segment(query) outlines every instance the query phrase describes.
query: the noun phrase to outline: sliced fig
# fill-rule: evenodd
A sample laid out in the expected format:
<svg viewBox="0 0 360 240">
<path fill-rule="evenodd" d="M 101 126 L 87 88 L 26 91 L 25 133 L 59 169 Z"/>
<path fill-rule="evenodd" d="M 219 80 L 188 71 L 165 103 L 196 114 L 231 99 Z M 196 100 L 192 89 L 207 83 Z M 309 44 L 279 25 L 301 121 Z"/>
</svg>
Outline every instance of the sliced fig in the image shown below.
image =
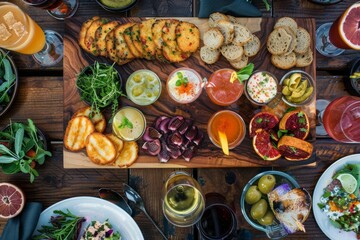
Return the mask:
<svg viewBox="0 0 360 240">
<path fill-rule="evenodd" d="M 167 116 L 161 116 L 157 118 L 156 119 L 154 123 L 154 128 L 158 130 L 160 129 L 160 123 L 164 120 L 168 118 Z"/>
<path fill-rule="evenodd" d="M 191 119 L 185 119 L 185 120 L 179 128 L 177 129 L 179 133 L 183 135 L 184 134 L 185 134 L 188 129 L 192 126 L 193 120 Z"/>
<path fill-rule="evenodd" d="M 171 119 L 169 123 L 168 128 L 170 131 L 174 131 L 178 129 L 183 123 L 184 121 L 184 117 L 182 116 L 176 116 L 172 118 Z"/>
<path fill-rule="evenodd" d="M 189 162 L 195 153 L 196 149 L 195 146 L 190 146 L 189 148 L 185 149 L 185 150 L 182 155 L 182 156 L 185 160 L 185 161 Z"/>
<path fill-rule="evenodd" d="M 181 133 L 175 132 L 173 134 L 169 135 L 169 136 L 168 140 L 170 141 L 172 145 L 181 146 L 183 143 L 183 137 L 179 134 Z"/>
<path fill-rule="evenodd" d="M 203 132 L 201 130 L 197 129 L 198 131 L 196 136 L 193 140 L 192 142 L 196 144 L 197 146 L 201 144 L 202 141 L 204 136 Z"/>
<path fill-rule="evenodd" d="M 185 137 L 190 141 L 193 141 L 195 138 L 198 132 L 198 130 L 196 126 L 194 125 L 185 133 Z"/>
<path fill-rule="evenodd" d="M 154 156 L 160 153 L 161 149 L 161 144 L 159 139 L 155 139 L 157 140 L 146 142 L 145 142 L 142 148 L 144 149 L 144 147 L 146 148 L 146 152 L 149 154 Z"/>
<path fill-rule="evenodd" d="M 152 127 L 147 127 L 143 136 L 143 140 L 148 142 L 149 141 L 153 141 L 157 139 L 161 138 L 162 134 L 154 128 Z"/>
<path fill-rule="evenodd" d="M 167 118 L 161 121 L 158 129 L 163 133 L 168 133 L 169 131 L 168 127 L 170 120 L 170 118 Z"/>
</svg>

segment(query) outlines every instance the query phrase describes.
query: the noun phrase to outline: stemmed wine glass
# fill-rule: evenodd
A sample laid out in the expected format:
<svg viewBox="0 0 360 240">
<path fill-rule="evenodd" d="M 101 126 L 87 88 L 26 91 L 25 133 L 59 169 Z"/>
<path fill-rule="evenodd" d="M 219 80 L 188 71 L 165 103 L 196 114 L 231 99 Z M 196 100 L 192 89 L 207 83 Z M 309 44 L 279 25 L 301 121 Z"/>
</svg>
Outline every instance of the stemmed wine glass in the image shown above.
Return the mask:
<svg viewBox="0 0 360 240">
<path fill-rule="evenodd" d="M 360 10 L 360 2 L 358 2 L 353 4 L 345 10 L 343 14 L 337 18 L 335 22 L 331 23 L 326 23 L 322 25 L 317 29 L 316 34 L 316 48 L 319 53 L 325 56 L 330 57 L 337 56 L 343 53 L 345 49 L 351 49 L 360 50 L 360 39 L 359 34 L 355 34 L 358 30 L 359 22 L 358 17 Z"/>
<path fill-rule="evenodd" d="M 63 56 L 63 43 L 61 35 L 53 31 L 49 30 L 43 31 L 35 21 L 33 20 L 16 5 L 8 2 L 0 2 L 0 47 L 12 51 L 24 54 L 32 54 L 36 62 L 43 66 L 51 66 L 56 64 L 62 60 Z"/>
<path fill-rule="evenodd" d="M 79 0 L 23 0 L 24 3 L 28 5 L 48 10 L 48 13 L 53 17 L 59 20 L 63 20 L 70 17 L 74 15 L 79 5 Z"/>
<path fill-rule="evenodd" d="M 176 171 L 171 173 L 165 184 L 163 189 L 162 200 L 162 206 L 163 212 L 168 221 L 177 226 L 182 227 L 186 227 L 191 226 L 197 223 L 200 219 L 204 211 L 205 207 L 205 200 L 199 183 L 186 172 L 180 171 Z"/>
</svg>

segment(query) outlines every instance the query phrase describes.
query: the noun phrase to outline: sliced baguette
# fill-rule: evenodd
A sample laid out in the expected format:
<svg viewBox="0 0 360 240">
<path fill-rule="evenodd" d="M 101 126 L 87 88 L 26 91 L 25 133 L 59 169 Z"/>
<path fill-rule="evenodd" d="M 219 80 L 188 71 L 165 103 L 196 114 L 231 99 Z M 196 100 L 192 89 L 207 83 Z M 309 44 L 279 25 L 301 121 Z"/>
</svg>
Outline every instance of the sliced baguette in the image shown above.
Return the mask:
<svg viewBox="0 0 360 240">
<path fill-rule="evenodd" d="M 296 53 L 296 67 L 305 67 L 310 65 L 313 61 L 313 53 L 310 47 L 307 52 L 303 54 Z"/>
<path fill-rule="evenodd" d="M 175 30 L 176 36 L 177 45 L 180 51 L 186 52 L 190 52 L 192 53 L 197 51 L 200 45 L 200 32 L 197 26 L 192 23 L 182 21 L 178 24 L 177 25 Z"/>
<path fill-rule="evenodd" d="M 85 43 L 85 39 L 88 29 L 92 23 L 93 22 L 96 20 L 100 19 L 100 17 L 99 16 L 95 16 L 90 19 L 89 19 L 83 23 L 80 31 L 79 38 L 79 44 L 81 47 L 83 49 L 87 51 L 87 47 Z"/>
<path fill-rule="evenodd" d="M 297 44 L 297 40 L 296 33 L 293 32 L 289 27 L 285 26 L 283 27 L 288 34 L 291 35 L 292 39 L 288 49 L 286 53 L 284 54 L 289 54 L 293 52 L 295 49 Z"/>
<path fill-rule="evenodd" d="M 232 67 L 234 67 L 236 69 L 241 69 L 245 67 L 248 63 L 248 56 L 247 56 L 244 54 L 243 54 L 240 60 L 236 61 L 229 61 Z"/>
<path fill-rule="evenodd" d="M 143 51 L 145 54 L 145 56 L 144 57 L 149 60 L 150 60 L 154 59 L 155 55 L 155 44 L 153 39 L 152 30 L 152 26 L 155 21 L 154 17 L 149 19 L 141 22 L 143 23 L 140 24 L 140 40 L 142 44 Z"/>
<path fill-rule="evenodd" d="M 283 54 L 287 52 L 291 43 L 292 39 L 291 35 L 287 33 L 285 29 L 281 27 L 279 27 L 271 32 L 268 38 L 267 43 L 267 47 L 268 51 L 272 54 L 277 55 Z"/>
<path fill-rule="evenodd" d="M 234 44 L 241 46 L 243 46 L 252 39 L 252 34 L 250 30 L 246 27 L 240 24 L 234 24 L 234 38 L 232 42 Z"/>
<path fill-rule="evenodd" d="M 224 37 L 224 43 L 225 45 L 229 44 L 233 41 L 234 37 L 234 26 L 230 21 L 224 20 L 220 20 L 216 22 L 216 27 L 219 28 L 219 29 Z"/>
<path fill-rule="evenodd" d="M 162 30 L 166 22 L 166 20 L 164 19 L 159 19 L 155 21 L 152 27 L 152 33 L 156 49 L 156 58 L 161 61 L 163 61 L 165 60 L 163 55 L 162 46 L 163 48 Z"/>
<path fill-rule="evenodd" d="M 260 39 L 255 35 L 252 35 L 252 40 L 248 42 L 244 45 L 244 55 L 249 56 L 247 57 L 252 57 L 256 55 L 259 52 L 261 45 Z"/>
<path fill-rule="evenodd" d="M 146 56 L 145 55 L 144 48 L 143 50 L 142 44 L 140 38 L 140 25 L 141 24 L 137 23 L 131 28 L 131 38 L 134 45 L 138 52 L 142 54 L 142 57 Z"/>
<path fill-rule="evenodd" d="M 294 52 L 291 53 L 286 55 L 285 54 L 279 55 L 273 55 L 271 56 L 271 60 L 272 64 L 276 66 L 277 68 L 284 69 L 289 69 L 295 66 L 296 64 L 296 56 Z"/>
<path fill-rule="evenodd" d="M 224 39 L 223 35 L 222 34 L 219 29 L 215 28 L 210 28 L 209 30 L 204 33 L 203 38 L 204 45 L 212 49 L 218 49 L 223 45 Z"/>
<path fill-rule="evenodd" d="M 293 50 L 297 53 L 303 54 L 306 53 L 310 46 L 311 39 L 310 35 L 307 30 L 301 27 L 300 26 L 297 30 L 296 34 L 297 40 L 297 44 L 295 49 Z"/>
<path fill-rule="evenodd" d="M 142 58 L 142 52 L 139 52 L 135 46 L 132 36 L 133 32 L 133 27 L 135 26 L 131 26 L 131 27 L 125 29 L 124 32 L 123 36 L 126 43 L 130 51 L 134 56 L 136 58 Z"/>
<path fill-rule="evenodd" d="M 169 48 L 177 51 L 179 50 L 176 39 L 176 28 L 180 21 L 175 19 L 168 19 L 165 24 L 162 30 L 162 33 L 163 45 L 165 45 Z"/>
<path fill-rule="evenodd" d="M 228 44 L 230 45 L 225 45 L 220 48 L 220 51 L 223 56 L 229 61 L 237 61 L 241 60 L 241 58 L 243 54 L 243 47 L 241 46 L 236 45 L 232 44 Z"/>
<path fill-rule="evenodd" d="M 124 23 L 115 28 L 114 34 L 115 38 L 116 53 L 119 59 L 124 61 L 133 59 L 135 58 L 125 41 L 124 36 L 124 31 L 134 25 L 134 23 Z"/>
<path fill-rule="evenodd" d="M 292 18 L 288 17 L 283 17 L 279 19 L 278 19 L 275 24 L 274 29 L 281 27 L 283 27 L 285 26 L 290 28 L 293 32 L 294 33 L 298 32 L 297 31 L 298 26 L 296 21 Z"/>
<path fill-rule="evenodd" d="M 96 34 L 96 39 L 97 39 L 96 43 L 96 47 L 99 55 L 102 56 L 106 56 L 106 43 L 105 39 L 108 33 L 113 29 L 119 25 L 119 22 L 115 21 L 111 21 L 102 25 L 101 27 L 97 29 Z"/>
<path fill-rule="evenodd" d="M 95 35 L 97 31 L 97 29 L 101 27 L 101 26 L 109 21 L 109 20 L 104 18 L 100 18 L 92 22 L 88 29 L 86 33 L 84 42 L 86 47 L 85 50 L 95 56 L 96 56 L 99 54 L 96 47 L 97 46 L 96 43 L 97 40 Z"/>
<path fill-rule="evenodd" d="M 202 60 L 203 61 L 208 64 L 215 64 L 213 63 L 217 62 L 221 55 L 220 51 L 216 49 L 211 49 L 211 48 L 207 46 L 202 46 L 200 50 L 200 56 Z"/>
<path fill-rule="evenodd" d="M 210 14 L 208 22 L 209 27 L 212 28 L 217 26 L 217 22 L 220 20 L 224 20 L 229 21 L 228 16 L 218 12 L 217 12 Z"/>
</svg>

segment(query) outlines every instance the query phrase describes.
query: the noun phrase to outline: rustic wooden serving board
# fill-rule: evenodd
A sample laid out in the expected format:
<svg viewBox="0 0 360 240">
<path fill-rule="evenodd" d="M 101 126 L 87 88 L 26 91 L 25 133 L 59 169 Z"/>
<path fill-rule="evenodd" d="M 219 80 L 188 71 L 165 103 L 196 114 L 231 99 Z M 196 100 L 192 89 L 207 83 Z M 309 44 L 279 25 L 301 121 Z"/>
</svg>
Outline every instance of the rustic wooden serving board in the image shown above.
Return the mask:
<svg viewBox="0 0 360 240">
<path fill-rule="evenodd" d="M 168 95 L 165 89 L 165 84 L 168 74 L 180 67 L 190 67 L 199 72 L 202 77 L 208 78 L 213 71 L 223 68 L 231 68 L 230 64 L 223 58 L 213 65 L 207 65 L 200 60 L 199 52 L 196 53 L 184 62 L 173 64 L 166 64 L 155 61 L 150 61 L 142 59 L 137 59 L 123 66 L 116 66 L 123 80 L 122 85 L 124 89 L 126 80 L 131 73 L 140 69 L 149 69 L 155 72 L 162 81 L 162 92 L 159 100 L 150 106 L 143 107 L 137 106 L 125 98 L 121 98 L 121 106 L 130 105 L 137 107 L 145 114 L 148 126 L 152 124 L 157 116 L 165 115 L 172 116 L 179 114 L 194 119 L 194 123 L 205 133 L 205 138 L 195 157 L 189 163 L 182 159 L 172 159 L 166 163 L 160 163 L 157 157 L 146 155 L 143 151 L 139 150 L 139 158 L 130 168 L 209 168 L 242 167 L 279 166 L 316 164 L 315 143 L 315 123 L 316 114 L 315 99 L 303 109 L 308 113 L 311 125 L 311 131 L 307 139 L 314 145 L 313 155 L 307 161 L 291 162 L 281 158 L 275 161 L 265 161 L 258 156 L 253 149 L 251 140 L 248 133 L 241 145 L 231 151 L 229 156 L 224 155 L 221 150 L 212 144 L 206 133 L 207 123 L 211 115 L 220 110 L 230 109 L 240 113 L 247 126 L 255 113 L 259 111 L 259 107 L 251 105 L 244 95 L 237 102 L 227 107 L 218 106 L 212 103 L 204 90 L 195 103 L 187 104 L 177 104 Z M 80 48 L 78 44 L 78 36 L 82 23 L 89 18 L 72 18 L 65 21 L 65 32 L 64 43 L 65 47 L 64 66 L 64 130 L 74 112 L 87 104 L 81 101 L 75 83 L 77 74 L 85 67 L 94 63 L 94 61 L 111 63 L 110 59 L 90 55 Z M 240 18 L 241 22 L 249 28 L 261 41 L 261 50 L 256 56 L 248 59 L 255 64 L 255 70 L 266 70 L 275 74 L 279 80 L 288 71 L 275 68 L 270 61 L 270 55 L 266 48 L 266 38 L 273 29 L 276 19 L 268 18 Z M 94 164 L 87 158 L 85 151 L 79 152 L 71 152 L 64 148 L 64 168 L 118 168 L 114 166 L 101 166 Z M 308 30 L 311 36 L 315 35 L 315 19 L 296 18 L 298 25 Z M 179 18 L 183 20 L 188 21 L 197 25 L 202 33 L 208 29 L 207 19 L 189 18 Z M 297 68 L 308 72 L 316 80 L 315 56 L 312 65 L 304 68 Z M 121 22 L 141 22 L 141 18 L 117 18 Z M 315 37 L 314 36 L 311 45 L 312 49 L 315 55 Z M 110 116 L 110 109 L 104 109 L 108 120 Z M 137 141 L 141 149 L 143 140 Z M 111 132 L 110 125 L 105 132 Z"/>
</svg>

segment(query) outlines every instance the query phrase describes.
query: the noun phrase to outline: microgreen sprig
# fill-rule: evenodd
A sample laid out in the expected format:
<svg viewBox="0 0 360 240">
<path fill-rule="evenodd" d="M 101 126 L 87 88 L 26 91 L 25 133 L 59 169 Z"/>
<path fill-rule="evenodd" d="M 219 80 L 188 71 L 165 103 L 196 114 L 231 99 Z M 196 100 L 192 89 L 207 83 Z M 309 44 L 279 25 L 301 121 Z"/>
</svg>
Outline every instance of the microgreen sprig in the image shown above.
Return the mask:
<svg viewBox="0 0 360 240">
<path fill-rule="evenodd" d="M 121 124 L 118 126 L 120 129 L 127 127 L 130 129 L 133 129 L 133 124 L 127 117 L 123 116 Z"/>
<path fill-rule="evenodd" d="M 181 73 L 183 72 L 177 72 L 178 81 L 177 79 L 176 84 L 176 86 L 181 86 L 182 84 L 185 88 L 187 86 L 188 82 L 189 82 L 187 77 L 183 77 L 185 76 Z"/>
</svg>

